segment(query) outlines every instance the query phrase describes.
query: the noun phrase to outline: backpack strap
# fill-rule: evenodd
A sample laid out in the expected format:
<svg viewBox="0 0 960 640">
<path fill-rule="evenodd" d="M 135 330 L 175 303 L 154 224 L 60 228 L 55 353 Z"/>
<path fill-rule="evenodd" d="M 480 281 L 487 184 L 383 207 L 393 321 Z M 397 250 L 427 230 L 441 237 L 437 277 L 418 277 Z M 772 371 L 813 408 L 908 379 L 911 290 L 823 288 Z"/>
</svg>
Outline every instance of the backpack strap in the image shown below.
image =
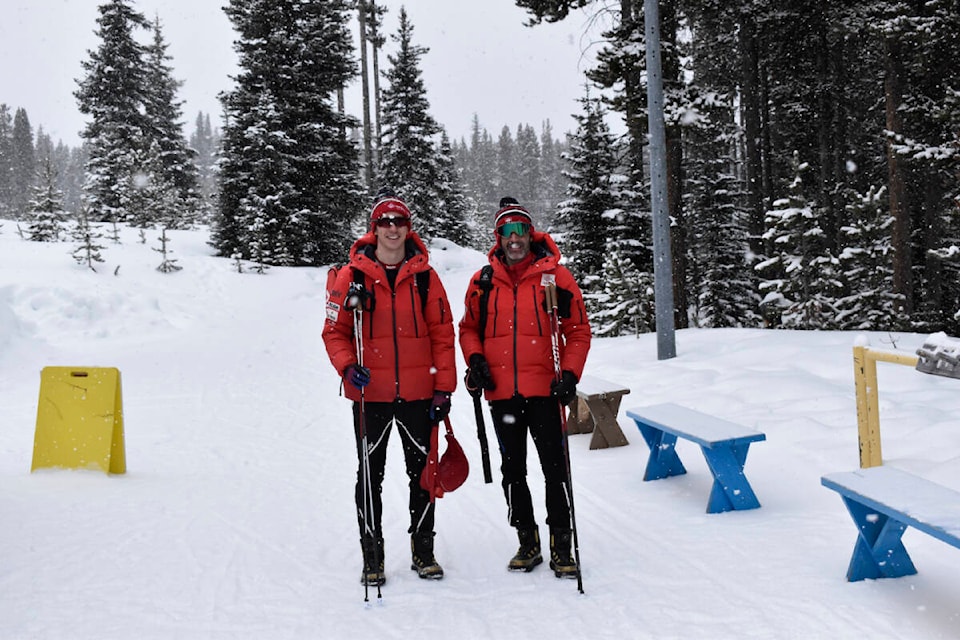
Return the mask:
<svg viewBox="0 0 960 640">
<path fill-rule="evenodd" d="M 430 269 L 415 274 L 416 286 L 420 297 L 422 313 L 426 313 L 430 280 Z M 350 267 L 353 271 L 353 281 L 358 284 L 365 287 L 365 276 L 361 270 Z M 374 305 L 373 292 L 369 291 L 371 303 L 369 311 L 373 311 Z"/>
<path fill-rule="evenodd" d="M 479 319 L 478 332 L 481 343 L 484 341 L 489 297 L 491 291 L 493 287 L 492 281 L 493 273 L 493 269 L 492 265 L 488 264 L 481 269 L 479 279 L 475 282 L 479 287 L 481 291 L 479 302 Z"/>
<path fill-rule="evenodd" d="M 415 274 L 416 286 L 420 296 L 422 312 L 425 316 L 428 299 L 429 286 L 430 282 L 430 269 L 428 269 Z"/>
</svg>

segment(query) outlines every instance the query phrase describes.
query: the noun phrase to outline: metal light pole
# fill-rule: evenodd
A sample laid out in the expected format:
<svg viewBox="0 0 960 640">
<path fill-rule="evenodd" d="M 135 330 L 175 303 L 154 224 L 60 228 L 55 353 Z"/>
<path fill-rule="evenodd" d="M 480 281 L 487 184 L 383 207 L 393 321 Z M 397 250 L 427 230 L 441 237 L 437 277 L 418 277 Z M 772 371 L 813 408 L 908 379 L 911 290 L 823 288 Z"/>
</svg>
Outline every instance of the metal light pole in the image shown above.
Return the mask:
<svg viewBox="0 0 960 640">
<path fill-rule="evenodd" d="M 659 9 L 658 0 L 644 0 L 644 11 L 646 42 L 646 57 L 650 151 L 651 200 L 653 220 L 655 314 L 657 333 L 658 359 L 665 360 L 676 356 L 672 279 L 672 262 L 670 246 L 670 228 L 666 197 L 666 149 L 659 30 Z"/>
</svg>

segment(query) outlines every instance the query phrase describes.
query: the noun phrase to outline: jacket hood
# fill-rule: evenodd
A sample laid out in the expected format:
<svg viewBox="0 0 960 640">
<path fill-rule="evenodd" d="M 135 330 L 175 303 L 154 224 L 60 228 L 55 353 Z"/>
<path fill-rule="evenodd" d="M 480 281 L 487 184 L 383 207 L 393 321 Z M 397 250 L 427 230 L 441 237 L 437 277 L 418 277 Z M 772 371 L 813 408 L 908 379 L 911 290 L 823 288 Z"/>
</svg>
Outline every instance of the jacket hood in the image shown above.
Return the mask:
<svg viewBox="0 0 960 640">
<path fill-rule="evenodd" d="M 416 273 L 429 268 L 429 256 L 428 251 L 424 243 L 417 233 L 410 230 L 405 242 L 405 263 L 401 273 L 407 271 Z M 355 241 L 350 250 L 350 264 L 368 274 L 368 269 L 377 263 L 375 255 L 376 239 L 375 233 L 371 231 L 366 233 Z"/>
<path fill-rule="evenodd" d="M 559 264 L 561 257 L 561 252 L 549 233 L 532 230 L 530 250 L 534 257 L 534 262 L 531 268 L 539 271 L 553 269 Z M 488 260 L 496 270 L 505 268 L 506 264 L 503 260 L 504 254 L 498 242 L 488 251 Z"/>
</svg>

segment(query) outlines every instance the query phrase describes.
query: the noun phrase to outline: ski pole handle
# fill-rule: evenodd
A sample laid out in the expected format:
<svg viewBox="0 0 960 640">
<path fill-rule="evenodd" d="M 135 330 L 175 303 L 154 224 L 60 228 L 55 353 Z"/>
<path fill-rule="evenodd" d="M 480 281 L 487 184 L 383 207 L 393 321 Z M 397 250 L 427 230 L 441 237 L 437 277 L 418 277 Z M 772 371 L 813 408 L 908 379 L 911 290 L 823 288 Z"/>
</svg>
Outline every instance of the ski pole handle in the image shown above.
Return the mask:
<svg viewBox="0 0 960 640">
<path fill-rule="evenodd" d="M 550 313 L 555 314 L 558 308 L 556 286 L 554 282 L 549 282 L 544 285 L 546 304 Z"/>
</svg>

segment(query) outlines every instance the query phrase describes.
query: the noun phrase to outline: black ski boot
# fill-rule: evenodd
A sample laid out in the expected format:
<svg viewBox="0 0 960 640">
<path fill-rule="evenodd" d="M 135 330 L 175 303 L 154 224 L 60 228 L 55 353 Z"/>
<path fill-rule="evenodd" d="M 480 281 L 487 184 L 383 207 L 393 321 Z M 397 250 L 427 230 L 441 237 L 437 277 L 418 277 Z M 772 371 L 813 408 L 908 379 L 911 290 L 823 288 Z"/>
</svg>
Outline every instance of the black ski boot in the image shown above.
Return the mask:
<svg viewBox="0 0 960 640">
<path fill-rule="evenodd" d="M 570 530 L 551 530 L 550 546 L 551 552 L 551 560 L 549 565 L 557 578 L 578 578 L 578 568 L 571 554 L 571 548 L 572 534 Z"/>
<path fill-rule="evenodd" d="M 417 571 L 419 577 L 423 579 L 437 580 L 442 579 L 444 575 L 442 567 L 438 564 L 434 556 L 433 550 L 434 544 L 434 532 L 427 532 L 425 533 L 414 533 L 411 537 L 411 544 L 412 558 L 411 569 Z"/>
<path fill-rule="evenodd" d="M 530 572 L 538 565 L 542 563 L 541 549 L 538 528 L 532 528 L 530 529 L 518 529 L 517 532 L 520 545 L 518 550 L 508 563 L 508 570 L 515 571 Z"/>
<path fill-rule="evenodd" d="M 383 585 L 386 581 L 384 570 L 384 542 L 382 538 L 378 538 L 375 543 L 372 536 L 364 535 L 361 539 L 361 545 L 363 556 L 363 571 L 361 577 L 361 584 L 373 586 Z"/>
</svg>

